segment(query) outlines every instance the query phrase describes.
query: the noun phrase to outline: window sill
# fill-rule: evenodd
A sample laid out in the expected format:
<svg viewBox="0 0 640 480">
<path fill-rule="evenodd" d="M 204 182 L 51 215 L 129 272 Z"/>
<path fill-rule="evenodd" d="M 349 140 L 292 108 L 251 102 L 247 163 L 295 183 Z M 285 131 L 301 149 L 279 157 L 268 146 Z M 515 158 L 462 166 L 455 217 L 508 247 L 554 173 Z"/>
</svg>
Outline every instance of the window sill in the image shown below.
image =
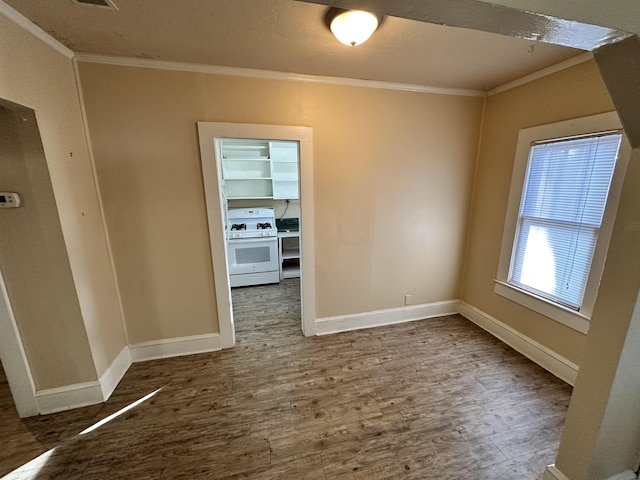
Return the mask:
<svg viewBox="0 0 640 480">
<path fill-rule="evenodd" d="M 508 284 L 499 280 L 495 280 L 494 292 L 497 294 L 556 321 L 583 334 L 587 334 L 589 327 L 589 322 L 590 318 L 585 315 L 554 303 Z"/>
</svg>

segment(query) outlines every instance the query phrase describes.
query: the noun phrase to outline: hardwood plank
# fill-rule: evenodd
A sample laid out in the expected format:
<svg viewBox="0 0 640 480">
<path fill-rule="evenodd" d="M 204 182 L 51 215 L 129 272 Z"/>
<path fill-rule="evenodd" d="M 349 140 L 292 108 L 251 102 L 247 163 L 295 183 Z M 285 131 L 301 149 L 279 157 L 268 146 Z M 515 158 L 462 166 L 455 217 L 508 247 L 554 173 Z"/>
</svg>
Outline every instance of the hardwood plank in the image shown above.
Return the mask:
<svg viewBox="0 0 640 480">
<path fill-rule="evenodd" d="M 0 474 L 11 480 L 36 478 L 131 479 L 371 479 L 539 479 L 546 464 L 553 463 L 572 389 L 458 315 L 306 339 L 300 332 L 299 281 L 293 278 L 280 284 L 233 289 L 233 296 L 238 344 L 231 350 L 134 364 L 106 404 L 50 415 L 21 420 L 16 415 L 4 376 L 0 372 L 0 438 L 5 439 L 0 455 Z M 119 411 L 117 417 L 82 436 L 78 433 Z M 154 396 L 124 414 L 122 409 L 159 388 Z M 43 464 L 18 467 L 45 453 Z"/>
</svg>

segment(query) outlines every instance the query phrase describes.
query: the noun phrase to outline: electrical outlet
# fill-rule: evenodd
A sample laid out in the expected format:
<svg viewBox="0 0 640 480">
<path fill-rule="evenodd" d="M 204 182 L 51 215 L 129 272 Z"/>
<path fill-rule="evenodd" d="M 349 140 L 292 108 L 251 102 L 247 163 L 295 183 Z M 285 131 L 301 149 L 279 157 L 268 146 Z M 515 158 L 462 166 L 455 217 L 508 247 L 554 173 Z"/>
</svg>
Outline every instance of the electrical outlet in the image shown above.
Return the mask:
<svg viewBox="0 0 640 480">
<path fill-rule="evenodd" d="M 404 298 L 404 305 L 407 306 L 412 304 L 412 295 L 410 294 L 406 294 Z"/>
</svg>

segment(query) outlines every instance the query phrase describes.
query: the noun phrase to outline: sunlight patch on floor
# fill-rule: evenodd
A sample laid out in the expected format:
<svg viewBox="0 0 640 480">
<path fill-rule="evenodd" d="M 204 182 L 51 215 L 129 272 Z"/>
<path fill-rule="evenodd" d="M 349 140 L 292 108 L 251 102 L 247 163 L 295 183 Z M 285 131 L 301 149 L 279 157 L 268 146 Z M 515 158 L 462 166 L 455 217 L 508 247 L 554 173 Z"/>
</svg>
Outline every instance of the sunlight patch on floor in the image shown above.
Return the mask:
<svg viewBox="0 0 640 480">
<path fill-rule="evenodd" d="M 111 415 L 103 419 L 89 427 L 79 433 L 79 435 L 87 434 L 95 430 L 109 422 L 114 419 L 139 405 L 152 397 L 158 393 L 164 387 L 161 387 L 127 406 L 123 408 Z"/>
<path fill-rule="evenodd" d="M 57 447 L 51 449 L 32 460 L 26 463 L 17 469 L 2 477 L 5 480 L 17 479 L 22 480 L 34 480 L 38 478 L 41 470 L 47 463 Z"/>
<path fill-rule="evenodd" d="M 40 472 L 46 465 L 57 448 L 65 443 L 53 448 L 44 453 L 3 477 L 3 480 L 35 480 L 41 477 Z M 121 409 L 113 414 L 97 422 L 79 433 L 80 436 L 90 433 L 114 419 L 131 410 L 152 397 L 158 393 L 164 387 L 161 387 Z"/>
</svg>

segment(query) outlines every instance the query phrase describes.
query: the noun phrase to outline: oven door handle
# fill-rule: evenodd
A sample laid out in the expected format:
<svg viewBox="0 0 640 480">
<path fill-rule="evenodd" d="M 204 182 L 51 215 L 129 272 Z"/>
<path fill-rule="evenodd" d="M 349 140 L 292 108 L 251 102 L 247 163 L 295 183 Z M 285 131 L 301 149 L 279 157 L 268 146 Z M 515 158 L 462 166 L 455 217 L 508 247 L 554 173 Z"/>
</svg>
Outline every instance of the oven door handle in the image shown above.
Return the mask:
<svg viewBox="0 0 640 480">
<path fill-rule="evenodd" d="M 254 237 L 250 238 L 228 238 L 227 241 L 228 243 L 236 245 L 248 243 L 278 242 L 278 237 Z"/>
</svg>

